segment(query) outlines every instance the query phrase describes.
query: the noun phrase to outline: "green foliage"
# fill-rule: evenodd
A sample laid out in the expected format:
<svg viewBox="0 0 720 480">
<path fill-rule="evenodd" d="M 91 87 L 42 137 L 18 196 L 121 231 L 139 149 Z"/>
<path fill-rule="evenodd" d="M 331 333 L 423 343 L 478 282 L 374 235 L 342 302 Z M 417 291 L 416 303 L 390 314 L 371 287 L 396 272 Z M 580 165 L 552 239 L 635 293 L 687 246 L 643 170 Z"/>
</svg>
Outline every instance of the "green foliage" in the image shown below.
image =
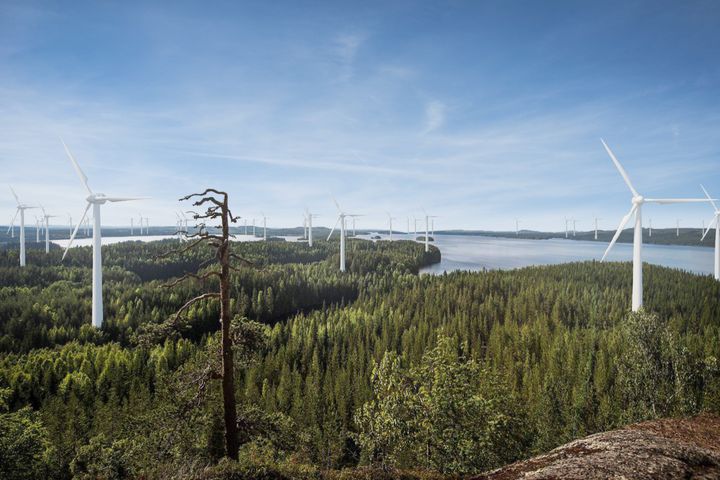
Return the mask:
<svg viewBox="0 0 720 480">
<path fill-rule="evenodd" d="M 100 331 L 90 328 L 90 249 L 74 249 L 67 264 L 59 267 L 60 252 L 30 253 L 31 267 L 19 269 L 9 253 L 0 252 L 0 388 L 6 389 L 0 421 L 16 426 L 0 429 L 9 457 L 0 463 L 36 469 L 24 476 L 61 479 L 107 477 L 180 478 L 438 478 L 439 472 L 473 472 L 553 447 L 578 437 L 656 415 L 686 415 L 702 410 L 720 411 L 720 375 L 717 346 L 720 341 L 720 283 L 709 278 L 645 264 L 647 313 L 628 316 L 631 270 L 628 264 L 590 262 L 516 270 L 417 276 L 419 267 L 440 258 L 436 248 L 427 254 L 414 242 L 372 242 L 348 240 L 348 273 L 338 273 L 337 242 L 317 241 L 315 247 L 287 242 L 237 244 L 234 249 L 263 268 L 239 271 L 232 278 L 233 333 L 242 341 L 235 347 L 238 411 L 242 445 L 239 462 L 222 462 L 223 430 L 220 390 L 211 373 L 217 372 L 218 305 L 212 300 L 190 309 L 188 328 L 161 343 L 133 344 L 138 332 L 159 325 L 188 299 L 211 286 L 188 280 L 173 290 L 160 287 L 187 271 L 194 271 L 207 259 L 202 252 L 166 258 L 156 256 L 175 246 L 170 242 L 120 244 L 104 247 L 106 324 Z"/>
<path fill-rule="evenodd" d="M 52 446 L 46 430 L 43 426 L 38 414 L 29 407 L 25 407 L 13 412 L 8 411 L 7 398 L 9 394 L 9 389 L 0 389 L 0 478 L 8 480 L 21 480 L 46 477 L 51 470 Z"/>
<path fill-rule="evenodd" d="M 525 447 L 522 409 L 499 379 L 477 362 L 466 358 L 456 343 L 451 338 L 440 335 L 435 347 L 426 352 L 419 364 L 409 369 L 403 369 L 395 355 L 389 352 L 374 370 L 372 379 L 373 397 L 358 410 L 355 419 L 360 431 L 358 435 L 359 443 L 371 463 L 378 463 L 383 467 L 420 467 L 445 473 L 474 473 L 515 460 Z"/>
</svg>

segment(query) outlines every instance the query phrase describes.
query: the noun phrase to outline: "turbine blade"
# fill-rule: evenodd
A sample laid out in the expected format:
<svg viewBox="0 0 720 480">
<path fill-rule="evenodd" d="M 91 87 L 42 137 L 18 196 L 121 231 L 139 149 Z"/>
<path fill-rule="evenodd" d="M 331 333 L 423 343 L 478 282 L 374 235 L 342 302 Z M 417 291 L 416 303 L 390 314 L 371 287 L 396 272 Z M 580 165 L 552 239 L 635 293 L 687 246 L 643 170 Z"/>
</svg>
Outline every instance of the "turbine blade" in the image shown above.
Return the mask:
<svg viewBox="0 0 720 480">
<path fill-rule="evenodd" d="M 140 200 L 149 199 L 149 197 L 106 197 L 105 200 L 111 202 L 116 202 L 129 201 Z"/>
<path fill-rule="evenodd" d="M 340 213 L 342 213 L 342 210 L 339 204 L 334 196 L 332 196 L 332 199 L 337 208 Z"/>
<path fill-rule="evenodd" d="M 634 205 L 629 212 L 622 220 L 617 230 L 603 256 L 601 261 L 604 261 L 607 256 L 614 245 L 630 219 L 637 209 L 636 205 Z"/>
<path fill-rule="evenodd" d="M 9 186 L 10 189 L 13 195 L 16 200 L 17 204 L 20 205 L 20 201 L 16 193 L 12 187 L 13 186 Z"/>
<path fill-rule="evenodd" d="M 61 141 L 63 145 L 67 155 L 69 158 L 76 172 L 87 190 L 90 194 L 94 194 L 93 193 L 88 184 L 88 179 L 82 170 L 62 138 L 61 137 Z"/>
<path fill-rule="evenodd" d="M 340 215 L 337 219 L 336 223 L 332 229 L 331 230 L 327 238 L 327 241 L 329 241 L 331 237 L 332 234 L 337 227 L 341 219 Z"/>
<path fill-rule="evenodd" d="M 18 209 L 20 208 L 16 209 L 15 215 L 13 217 L 10 225 L 7 231 L 9 234 L 12 228 L 13 228 L 15 219 L 16 219 L 20 209 Z"/>
<path fill-rule="evenodd" d="M 602 144 L 611 158 L 613 162 L 623 178 L 625 182 L 635 197 L 640 195 L 638 193 L 635 189 L 631 182 L 629 177 L 627 173 L 623 167 L 617 159 L 612 151 L 608 146 L 602 138 L 601 140 Z"/>
<path fill-rule="evenodd" d="M 709 232 L 711 228 L 712 228 L 714 223 L 718 221 L 718 215 L 716 212 L 716 214 L 710 222 L 709 222 L 707 227 L 704 233 L 701 238 L 701 242 L 704 241 L 704 240 L 706 236 Z"/>
<path fill-rule="evenodd" d="M 707 198 L 711 203 L 716 212 L 718 212 L 718 208 L 714 201 L 708 193 L 704 186 L 702 184 L 700 185 Z"/>
<path fill-rule="evenodd" d="M 75 237 L 79 229 L 83 223 L 86 217 L 91 204 L 92 203 L 88 202 L 86 207 L 80 220 L 77 224 L 71 236 L 67 246 L 63 254 L 61 261 L 63 261 L 67 254 L 70 247 L 71 247 Z"/>
<path fill-rule="evenodd" d="M 645 199 L 645 202 L 663 204 L 668 204 L 689 203 L 696 203 L 707 202 L 710 200 L 708 199 L 692 198 L 685 199 Z M 711 201 L 714 199 L 710 199 Z"/>
</svg>

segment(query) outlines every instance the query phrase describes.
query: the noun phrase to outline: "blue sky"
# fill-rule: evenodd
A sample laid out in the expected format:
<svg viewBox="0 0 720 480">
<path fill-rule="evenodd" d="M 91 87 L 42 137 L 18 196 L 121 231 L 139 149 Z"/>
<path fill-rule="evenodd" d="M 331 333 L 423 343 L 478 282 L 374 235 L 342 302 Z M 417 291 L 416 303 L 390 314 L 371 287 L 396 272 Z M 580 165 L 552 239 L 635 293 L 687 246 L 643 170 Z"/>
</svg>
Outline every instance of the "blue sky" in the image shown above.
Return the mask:
<svg viewBox="0 0 720 480">
<path fill-rule="evenodd" d="M 639 191 L 647 196 L 698 196 L 700 182 L 720 197 L 720 3 L 713 1 L 538 2 L 534 1 L 193 2 L 113 1 L 44 2 L 1 0 L 0 11 L 0 182 L 12 184 L 25 202 L 42 202 L 56 214 L 82 212 L 84 192 L 63 152 L 58 136 L 62 136 L 78 158 L 94 190 L 115 195 L 151 195 L 152 200 L 103 208 L 104 225 L 121 225 L 141 212 L 155 223 L 173 224 L 177 197 L 210 186 L 229 190 L 235 211 L 248 219 L 267 213 L 269 226 L 300 225 L 305 206 L 322 216 L 315 223 L 331 225 L 335 217 L 331 194 L 349 211 L 367 214 L 357 226 L 385 226 L 385 210 L 391 211 L 399 226 L 423 208 L 439 216 L 437 228 L 513 229 L 516 216 L 525 229 L 561 230 L 565 215 L 579 218 L 578 228 L 589 228 L 595 214 L 604 228 L 613 230 L 629 208 L 630 194 L 599 143 L 603 136 L 624 164 Z M 713 214 L 707 205 L 647 207 L 643 213 L 655 226 L 698 225 Z M 9 192 L 0 197 L 0 214 L 10 219 L 14 204 Z"/>
</svg>

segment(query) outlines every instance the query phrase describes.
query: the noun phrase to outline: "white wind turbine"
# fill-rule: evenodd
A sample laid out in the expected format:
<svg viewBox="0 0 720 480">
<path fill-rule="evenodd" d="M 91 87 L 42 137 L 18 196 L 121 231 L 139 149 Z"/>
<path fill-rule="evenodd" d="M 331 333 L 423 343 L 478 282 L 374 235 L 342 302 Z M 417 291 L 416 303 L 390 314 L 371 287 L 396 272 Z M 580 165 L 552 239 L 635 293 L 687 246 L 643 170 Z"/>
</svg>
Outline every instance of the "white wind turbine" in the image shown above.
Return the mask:
<svg viewBox="0 0 720 480">
<path fill-rule="evenodd" d="M 607 256 L 625 227 L 633 215 L 635 216 L 633 251 L 633 276 L 632 299 L 632 311 L 637 311 L 643 306 L 643 286 L 642 263 L 642 207 L 644 203 L 670 204 L 679 203 L 705 202 L 707 199 L 648 199 L 639 194 L 632 184 L 628 175 L 607 144 L 601 139 L 602 144 L 618 170 L 632 194 L 632 206 L 629 212 L 623 217 L 618 228 L 602 258 L 603 262 Z"/>
<path fill-rule="evenodd" d="M 345 218 L 350 217 L 354 218 L 360 215 L 356 214 L 347 214 L 344 212 L 335 198 L 332 198 L 338 210 L 338 217 L 336 223 L 330 232 L 326 240 L 329 241 L 332 234 L 340 223 L 340 271 L 345 273 L 346 267 L 346 233 Z"/>
<path fill-rule="evenodd" d="M 680 218 L 676 219 L 676 237 L 679 237 L 680 235 Z"/>
<path fill-rule="evenodd" d="M 263 219 L 263 240 L 266 241 L 267 241 L 267 233 L 266 222 L 267 218 L 263 212 L 261 212 L 261 215 Z"/>
<path fill-rule="evenodd" d="M 432 216 L 428 215 L 426 211 L 423 208 L 423 212 L 425 217 L 425 252 L 429 252 L 429 220 L 432 218 L 437 218 L 437 216 Z"/>
<path fill-rule="evenodd" d="M 72 235 L 73 228 L 72 217 L 70 213 L 68 211 L 67 216 L 68 214 L 69 230 L 69 234 Z"/>
<path fill-rule="evenodd" d="M 49 219 L 52 218 L 59 217 L 56 215 L 48 215 L 42 205 L 40 207 L 43 213 L 44 226 L 45 234 L 45 249 L 46 253 L 49 253 Z"/>
<path fill-rule="evenodd" d="M 36 243 L 39 243 L 40 241 L 41 222 L 39 218 L 36 216 L 35 215 L 36 225 Z"/>
<path fill-rule="evenodd" d="M 143 198 L 119 197 L 109 197 L 102 193 L 94 193 L 90 188 L 88 184 L 88 179 L 83 172 L 67 146 L 62 142 L 67 155 L 71 162 L 79 178 L 89 194 L 86 198 L 87 204 L 80 221 L 75 228 L 66 248 L 62 258 L 64 259 L 73 242 L 78 230 L 85 219 L 91 206 L 93 209 L 93 250 L 92 289 L 92 325 L 97 328 L 101 327 L 103 322 L 102 274 L 101 227 L 101 206 L 107 202 L 116 202 L 138 200 Z"/>
<path fill-rule="evenodd" d="M 596 217 L 594 217 L 594 225 L 595 229 L 594 234 L 594 239 L 597 240 L 598 238 L 598 220 L 600 220 L 600 218 Z"/>
<path fill-rule="evenodd" d="M 516 236 L 519 236 L 519 219 L 516 218 L 515 221 L 516 232 Z"/>
<path fill-rule="evenodd" d="M 565 219 L 565 237 L 567 240 L 568 236 L 568 228 L 569 220 L 566 216 Z"/>
<path fill-rule="evenodd" d="M 11 222 L 9 230 L 14 231 L 14 222 L 19 213 L 20 219 L 20 231 L 19 235 L 20 245 L 20 266 L 23 267 L 26 265 L 25 234 L 25 210 L 29 209 L 38 208 L 21 203 L 17 195 L 11 186 L 10 189 L 17 203 L 16 212 Z"/>
<path fill-rule="evenodd" d="M 389 226 L 389 241 L 392 241 L 393 237 L 392 238 L 393 232 L 393 227 L 392 223 L 395 218 L 391 216 L 392 215 L 388 212 L 386 212 L 387 216 L 388 216 Z"/>
<path fill-rule="evenodd" d="M 652 218 L 650 218 L 649 221 L 649 237 L 653 236 L 652 235 Z"/>
<path fill-rule="evenodd" d="M 712 227 L 714 222 L 715 228 L 715 239 L 714 262 L 714 277 L 716 280 L 720 280 L 720 211 L 715 202 L 710 196 L 704 187 L 701 184 L 701 187 L 712 206 L 715 212 L 713 217 L 708 224 L 706 229 L 702 237 L 701 241 L 703 241 L 705 237 Z"/>
<path fill-rule="evenodd" d="M 307 208 L 306 211 L 306 215 L 308 227 L 308 233 L 307 235 L 309 248 L 313 246 L 313 229 L 312 222 L 313 218 L 317 218 L 320 216 L 316 214 L 312 214 Z"/>
</svg>

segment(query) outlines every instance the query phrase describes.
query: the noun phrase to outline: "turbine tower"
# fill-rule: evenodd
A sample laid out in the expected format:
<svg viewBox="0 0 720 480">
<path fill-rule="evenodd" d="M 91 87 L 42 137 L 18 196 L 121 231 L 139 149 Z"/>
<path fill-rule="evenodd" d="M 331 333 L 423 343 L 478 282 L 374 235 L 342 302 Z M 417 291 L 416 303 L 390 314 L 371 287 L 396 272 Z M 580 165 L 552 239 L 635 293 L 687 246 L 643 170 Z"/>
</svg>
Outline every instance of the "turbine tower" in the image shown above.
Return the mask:
<svg viewBox="0 0 720 480">
<path fill-rule="evenodd" d="M 516 218 L 515 221 L 516 232 L 516 236 L 519 236 L 519 219 Z"/>
<path fill-rule="evenodd" d="M 65 151 L 83 185 L 89 194 L 86 198 L 87 204 L 80 221 L 75 228 L 68 244 L 62 258 L 64 259 L 68 251 L 71 246 L 79 228 L 85 219 L 91 206 L 93 209 L 93 245 L 92 294 L 92 325 L 97 328 L 101 328 L 103 320 L 102 275 L 101 228 L 101 206 L 107 202 L 117 202 L 135 200 L 139 200 L 142 198 L 120 197 L 109 197 L 102 193 L 94 193 L 90 188 L 88 184 L 88 179 L 82 170 L 65 143 L 61 140 L 63 144 Z"/>
<path fill-rule="evenodd" d="M 57 217 L 57 215 L 48 215 L 42 205 L 40 207 L 43 213 L 43 216 L 45 228 L 45 250 L 46 254 L 49 253 L 49 219 Z"/>
<path fill-rule="evenodd" d="M 26 265 L 25 233 L 25 210 L 36 208 L 36 207 L 21 203 L 15 191 L 10 186 L 10 189 L 17 203 L 16 212 L 11 222 L 9 230 L 14 231 L 14 222 L 19 213 L 20 219 L 20 231 L 19 235 L 20 245 L 20 253 L 19 258 L 21 268 Z"/>
<path fill-rule="evenodd" d="M 261 212 L 261 213 L 263 220 L 263 240 L 266 241 L 267 241 L 267 235 L 266 222 L 267 218 L 263 212 Z"/>
<path fill-rule="evenodd" d="M 712 206 L 715 212 L 713 217 L 708 224 L 707 228 L 704 233 L 701 240 L 702 242 L 714 223 L 715 227 L 715 239 L 714 262 L 714 277 L 716 280 L 720 280 L 720 211 L 715 202 L 710 196 L 702 185 L 700 185 Z"/>
<path fill-rule="evenodd" d="M 36 216 L 35 215 L 36 225 L 36 243 L 39 243 L 40 241 L 41 222 L 39 218 Z"/>
<path fill-rule="evenodd" d="M 597 240 L 598 240 L 598 220 L 600 220 L 600 218 L 596 217 L 594 217 L 594 225 L 595 229 L 594 234 L 594 239 Z"/>
<path fill-rule="evenodd" d="M 130 222 L 130 235 L 133 236 L 134 236 L 134 219 L 135 218 L 131 217 Z"/>
<path fill-rule="evenodd" d="M 307 221 L 308 227 L 308 236 L 307 234 L 309 248 L 313 246 L 313 229 L 312 222 L 313 218 L 317 218 L 320 216 L 316 214 L 312 214 L 307 208 L 306 210 Z"/>
<path fill-rule="evenodd" d="M 623 217 L 618 228 L 602 258 L 603 262 L 607 256 L 625 227 L 633 215 L 635 216 L 633 251 L 633 276 L 632 299 L 632 311 L 637 311 L 643 306 L 643 285 L 642 262 L 642 206 L 646 203 L 668 204 L 681 203 L 706 202 L 706 199 L 648 199 L 639 194 L 632 184 L 628 175 L 607 144 L 601 139 L 602 144 L 621 175 L 632 194 L 632 206 L 629 212 Z"/>
<path fill-rule="evenodd" d="M 649 237 L 652 237 L 652 218 L 650 218 L 649 221 Z"/>
<path fill-rule="evenodd" d="M 393 229 L 392 222 L 394 218 L 393 218 L 389 212 L 386 212 L 386 213 L 388 217 L 389 225 L 389 241 L 392 241 L 393 237 L 392 238 L 393 233 Z"/>
<path fill-rule="evenodd" d="M 360 215 L 356 214 L 347 214 L 344 212 L 335 198 L 332 199 L 338 210 L 338 217 L 336 223 L 331 230 L 326 240 L 329 241 L 332 234 L 339 224 L 340 226 L 340 265 L 339 267 L 341 273 L 346 271 L 346 237 L 345 233 L 346 229 L 345 222 L 345 217 L 355 217 Z"/>
<path fill-rule="evenodd" d="M 432 216 L 428 215 L 426 211 L 423 208 L 423 212 L 425 217 L 425 253 L 429 252 L 429 220 L 432 218 L 437 218 L 437 216 Z"/>
<path fill-rule="evenodd" d="M 676 237 L 679 237 L 680 235 L 680 218 L 676 219 Z"/>
<path fill-rule="evenodd" d="M 569 220 L 566 216 L 565 218 L 565 238 L 567 239 L 569 235 L 569 233 L 568 228 Z"/>
</svg>

